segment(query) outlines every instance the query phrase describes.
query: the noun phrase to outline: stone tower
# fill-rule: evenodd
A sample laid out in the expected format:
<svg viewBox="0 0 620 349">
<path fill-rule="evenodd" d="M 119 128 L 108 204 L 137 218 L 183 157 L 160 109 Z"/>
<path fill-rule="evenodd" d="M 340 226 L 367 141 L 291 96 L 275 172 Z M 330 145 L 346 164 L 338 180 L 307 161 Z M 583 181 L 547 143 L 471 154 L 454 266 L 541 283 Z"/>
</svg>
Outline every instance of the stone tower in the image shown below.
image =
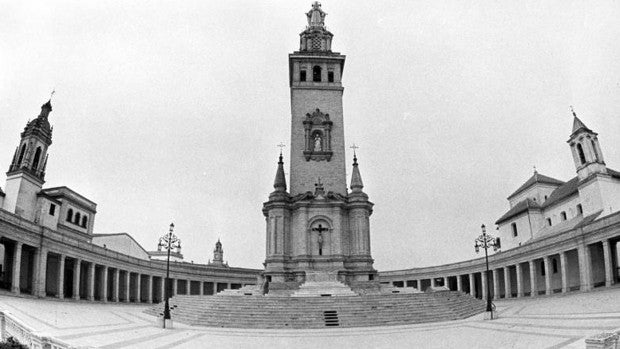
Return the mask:
<svg viewBox="0 0 620 349">
<path fill-rule="evenodd" d="M 52 128 L 48 120 L 48 116 L 52 110 L 51 100 L 41 106 L 41 111 L 37 118 L 28 122 L 21 135 L 21 140 L 15 151 L 14 156 L 8 171 L 5 189 L 6 195 L 2 208 L 30 220 L 34 220 L 36 207 L 37 195 L 43 186 L 48 155 L 47 151 L 52 142 Z"/>
<path fill-rule="evenodd" d="M 270 289 L 302 282 L 311 274 L 322 273 L 333 276 L 351 285 L 372 281 L 376 274 L 370 252 L 369 218 L 373 205 L 362 191 L 363 187 L 356 157 L 354 161 L 351 185 L 352 193 L 347 192 L 342 98 L 343 90 L 341 82 L 345 56 L 331 50 L 333 35 L 325 27 L 325 13 L 316 1 L 307 15 L 308 25 L 300 35 L 300 50 L 289 55 L 291 106 L 290 192 L 287 192 L 282 152 L 279 158 L 274 184 L 274 188 L 263 208 L 267 226 L 266 243 L 265 275 L 270 284 Z"/>
</svg>

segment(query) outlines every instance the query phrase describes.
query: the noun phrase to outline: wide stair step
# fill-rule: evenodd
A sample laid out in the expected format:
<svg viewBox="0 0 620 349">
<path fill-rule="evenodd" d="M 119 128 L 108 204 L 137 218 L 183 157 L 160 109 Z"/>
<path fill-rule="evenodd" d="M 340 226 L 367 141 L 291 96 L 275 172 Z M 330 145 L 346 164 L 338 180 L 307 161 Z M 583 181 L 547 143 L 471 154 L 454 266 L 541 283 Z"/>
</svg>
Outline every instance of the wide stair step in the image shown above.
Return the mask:
<svg viewBox="0 0 620 349">
<path fill-rule="evenodd" d="M 316 328 L 385 326 L 456 320 L 472 316 L 485 311 L 485 303 L 468 295 L 454 291 L 444 292 L 405 294 L 389 294 L 358 296 L 308 297 L 240 296 L 225 295 L 207 296 L 196 296 L 178 295 L 170 299 L 172 318 L 176 321 L 195 326 L 235 328 L 262 328 L 266 329 L 285 328 Z M 159 316 L 163 311 L 163 304 L 158 304 L 146 310 L 148 314 Z"/>
</svg>

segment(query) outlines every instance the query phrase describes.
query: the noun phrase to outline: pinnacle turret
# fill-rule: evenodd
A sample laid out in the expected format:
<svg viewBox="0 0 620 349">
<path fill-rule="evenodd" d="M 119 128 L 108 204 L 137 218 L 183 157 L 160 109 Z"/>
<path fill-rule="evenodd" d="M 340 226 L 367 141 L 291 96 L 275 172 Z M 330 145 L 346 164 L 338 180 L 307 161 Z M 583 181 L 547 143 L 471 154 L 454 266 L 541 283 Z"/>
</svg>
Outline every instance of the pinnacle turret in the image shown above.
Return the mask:
<svg viewBox="0 0 620 349">
<path fill-rule="evenodd" d="M 287 188 L 286 182 L 283 165 L 283 158 L 282 153 L 280 153 L 277 170 L 274 182 L 274 187 L 277 191 L 286 192 Z"/>
<path fill-rule="evenodd" d="M 363 188 L 363 184 L 359 170 L 356 155 L 354 154 L 353 170 L 351 180 L 350 189 L 354 192 L 361 192 Z"/>
</svg>

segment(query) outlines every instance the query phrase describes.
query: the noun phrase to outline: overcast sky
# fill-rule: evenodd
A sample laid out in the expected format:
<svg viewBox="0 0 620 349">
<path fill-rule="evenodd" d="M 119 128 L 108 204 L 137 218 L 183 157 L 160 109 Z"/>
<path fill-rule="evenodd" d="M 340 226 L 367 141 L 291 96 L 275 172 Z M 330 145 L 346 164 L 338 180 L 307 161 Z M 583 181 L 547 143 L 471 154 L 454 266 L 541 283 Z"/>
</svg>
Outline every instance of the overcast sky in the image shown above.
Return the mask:
<svg viewBox="0 0 620 349">
<path fill-rule="evenodd" d="M 261 268 L 265 257 L 265 222 L 260 208 L 273 188 L 279 142 L 290 143 L 290 99 L 288 81 L 288 53 L 297 49 L 311 1 L 1 1 L 0 13 L 0 169 L 7 170 L 26 121 L 36 117 L 51 91 L 56 88 L 50 120 L 54 127 L 45 187 L 65 185 L 98 203 L 94 233 L 128 232 L 148 250 L 156 249 L 157 240 L 174 221 L 187 260 L 206 264 L 219 237 L 227 259 L 232 266 Z M 506 197 L 531 176 L 534 164 L 539 172 L 565 181 L 576 175 L 567 141 L 572 128 L 571 104 L 586 125 L 598 133 L 607 166 L 620 168 L 620 1 L 334 1 L 323 1 L 328 29 L 335 35 L 332 49 L 347 55 L 343 79 L 346 144 L 356 143 L 364 188 L 376 205 L 371 220 L 371 249 L 378 271 L 440 264 L 475 258 L 473 243 L 483 222 L 489 226 L 509 208 Z M 347 158 L 349 176 L 352 153 Z"/>
</svg>

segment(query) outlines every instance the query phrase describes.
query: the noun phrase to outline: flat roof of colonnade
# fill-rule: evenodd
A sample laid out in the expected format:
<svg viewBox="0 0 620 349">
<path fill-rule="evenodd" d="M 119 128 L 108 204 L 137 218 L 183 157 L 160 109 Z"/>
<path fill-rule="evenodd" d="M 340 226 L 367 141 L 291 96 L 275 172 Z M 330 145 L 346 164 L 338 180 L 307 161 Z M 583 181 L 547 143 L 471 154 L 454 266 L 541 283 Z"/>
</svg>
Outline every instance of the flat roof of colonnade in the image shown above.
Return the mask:
<svg viewBox="0 0 620 349">
<path fill-rule="evenodd" d="M 581 244 L 592 244 L 607 239 L 620 236 L 620 212 L 612 214 L 590 222 L 587 216 L 574 227 L 562 230 L 528 241 L 521 246 L 489 255 L 489 269 L 513 265 L 575 249 Z M 480 272 L 485 270 L 485 258 L 483 256 L 478 258 L 464 261 L 434 266 L 423 267 L 384 271 L 379 272 L 380 281 L 402 280 L 405 276 L 411 279 L 423 279 L 461 275 Z"/>
</svg>

